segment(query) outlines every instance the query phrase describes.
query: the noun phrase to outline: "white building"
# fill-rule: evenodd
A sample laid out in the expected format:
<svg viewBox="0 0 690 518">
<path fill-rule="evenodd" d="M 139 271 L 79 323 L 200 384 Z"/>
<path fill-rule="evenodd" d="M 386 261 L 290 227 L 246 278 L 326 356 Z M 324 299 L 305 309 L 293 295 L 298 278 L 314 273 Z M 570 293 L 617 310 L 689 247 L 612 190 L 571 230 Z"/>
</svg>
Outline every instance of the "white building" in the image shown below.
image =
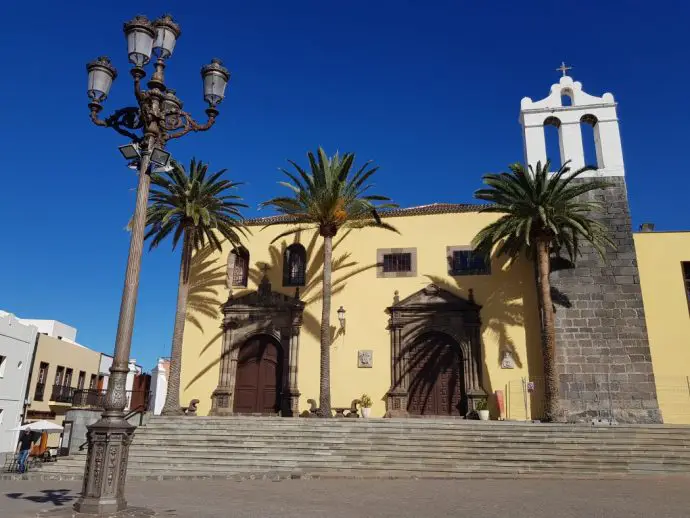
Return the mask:
<svg viewBox="0 0 690 518">
<path fill-rule="evenodd" d="M 157 365 L 151 372 L 151 397 L 149 405 L 149 411 L 153 412 L 156 415 L 160 415 L 166 399 L 168 386 L 167 379 L 170 363 L 170 361 L 166 358 L 159 358 Z"/>
<path fill-rule="evenodd" d="M 22 424 L 27 394 L 27 384 L 36 345 L 37 327 L 33 325 L 27 325 L 11 314 L 0 310 L 0 454 L 14 452 L 17 446 L 18 432 L 12 430 Z"/>
<path fill-rule="evenodd" d="M 54 320 L 30 319 L 17 319 L 27 325 L 32 325 L 37 328 L 38 332 L 54 338 L 70 342 L 76 342 L 77 329 L 58 321 Z"/>
<path fill-rule="evenodd" d="M 113 363 L 113 357 L 104 353 L 101 353 L 99 372 L 98 384 L 97 389 L 102 390 L 107 389 L 110 373 L 110 369 Z"/>
</svg>

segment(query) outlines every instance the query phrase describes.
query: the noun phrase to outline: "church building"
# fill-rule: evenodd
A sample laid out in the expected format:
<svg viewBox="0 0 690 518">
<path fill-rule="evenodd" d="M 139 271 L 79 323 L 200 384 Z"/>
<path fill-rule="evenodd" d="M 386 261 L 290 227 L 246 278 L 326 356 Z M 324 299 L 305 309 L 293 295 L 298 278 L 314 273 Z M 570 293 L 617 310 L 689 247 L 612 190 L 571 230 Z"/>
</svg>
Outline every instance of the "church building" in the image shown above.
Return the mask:
<svg viewBox="0 0 690 518">
<path fill-rule="evenodd" d="M 482 259 L 470 247 L 474 235 L 498 216 L 479 213 L 477 205 L 442 203 L 390 210 L 382 214 L 400 233 L 367 228 L 335 236 L 333 251 L 331 386 L 333 407 L 347 407 L 364 393 L 373 398 L 372 417 L 433 416 L 464 416 L 481 401 L 487 401 L 493 418 L 538 419 L 543 416 L 543 378 L 539 316 L 533 265 L 525 259 L 510 264 L 503 258 Z M 557 329 L 557 365 L 566 420 L 582 422 L 604 417 L 619 422 L 690 423 L 690 232 L 653 232 L 649 225 L 633 234 L 627 198 L 625 172 L 616 103 L 610 92 L 598 97 L 587 93 L 564 70 L 564 75 L 543 100 L 522 99 L 520 115 L 527 164 L 546 160 L 545 129 L 557 128 L 561 161 L 571 160 L 573 168 L 584 166 L 583 126 L 593 137 L 597 170 L 576 181 L 586 182 L 591 177 L 604 178 L 614 186 L 596 194 L 603 202 L 606 210 L 598 216 L 609 228 L 616 245 L 604 262 L 587 247 L 575 267 L 554 257 L 552 277 Z M 195 256 L 184 338 L 181 387 L 183 402 L 199 398 L 199 415 L 261 414 L 295 416 L 309 409 L 308 399 L 319 400 L 322 240 L 316 233 L 302 233 L 270 244 L 287 226 L 261 227 L 283 216 L 249 220 L 252 232 L 241 251 L 201 252 Z"/>
</svg>

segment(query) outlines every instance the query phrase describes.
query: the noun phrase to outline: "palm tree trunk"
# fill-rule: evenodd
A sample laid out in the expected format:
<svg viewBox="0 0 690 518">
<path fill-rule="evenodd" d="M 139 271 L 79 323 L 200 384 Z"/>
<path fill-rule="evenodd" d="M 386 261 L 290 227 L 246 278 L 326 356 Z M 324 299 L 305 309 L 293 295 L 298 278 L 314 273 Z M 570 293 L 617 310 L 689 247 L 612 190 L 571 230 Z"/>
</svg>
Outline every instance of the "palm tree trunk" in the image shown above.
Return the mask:
<svg viewBox="0 0 690 518">
<path fill-rule="evenodd" d="M 550 273 L 550 255 L 549 248 L 550 240 L 546 238 L 537 238 L 536 245 L 537 250 L 538 302 L 542 317 L 541 336 L 542 342 L 543 365 L 545 380 L 545 420 L 552 422 L 562 420 L 560 409 L 559 382 L 555 361 L 555 315 L 551 296 Z"/>
<path fill-rule="evenodd" d="M 320 386 L 319 409 L 323 417 L 331 417 L 330 370 L 330 358 L 331 336 L 330 322 L 331 300 L 332 246 L 332 237 L 328 235 L 324 237 L 324 255 L 322 297 L 322 312 L 320 336 L 321 353 L 320 358 Z"/>
<path fill-rule="evenodd" d="M 162 415 L 180 415 L 184 413 L 181 409 L 180 398 L 181 368 L 183 337 L 185 324 L 187 303 L 190 286 L 189 281 L 189 264 L 191 260 L 192 249 L 188 233 L 186 230 L 183 240 L 182 254 L 179 277 L 177 303 L 172 342 L 172 347 L 166 399 L 162 411 Z"/>
</svg>

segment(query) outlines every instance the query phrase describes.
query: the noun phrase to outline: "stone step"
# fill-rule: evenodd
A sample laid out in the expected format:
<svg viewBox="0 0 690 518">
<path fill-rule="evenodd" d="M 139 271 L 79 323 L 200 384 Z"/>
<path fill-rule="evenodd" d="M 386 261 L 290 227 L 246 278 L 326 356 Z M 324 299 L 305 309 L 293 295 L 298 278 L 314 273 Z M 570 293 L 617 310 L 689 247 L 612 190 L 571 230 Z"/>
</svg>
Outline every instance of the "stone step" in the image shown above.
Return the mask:
<svg viewBox="0 0 690 518">
<path fill-rule="evenodd" d="M 398 436 L 371 434 L 357 434 L 333 436 L 321 434 L 282 434 L 278 436 L 274 434 L 261 432 L 247 433 L 226 432 L 222 433 L 163 433 L 148 431 L 135 434 L 135 442 L 154 441 L 169 441 L 173 440 L 193 442 L 202 441 L 209 443 L 230 441 L 251 443 L 257 441 L 272 442 L 278 440 L 285 445 L 293 443 L 343 444 L 363 444 L 380 445 L 399 444 L 438 443 L 463 445 L 470 444 L 501 444 L 505 443 L 524 444 L 541 444 L 552 447 L 570 445 L 600 445 L 606 447 L 625 446 L 629 445 L 641 447 L 670 447 L 676 449 L 690 448 L 690 439 L 677 441 L 658 439 L 646 439 L 628 440 L 617 438 L 598 439 L 594 437 L 549 437 L 543 438 L 524 436 L 511 437 L 507 436 L 496 437 L 474 436 L 465 437 L 409 434 Z"/>
<path fill-rule="evenodd" d="M 499 421 L 483 421 L 449 417 L 399 418 L 380 418 L 376 417 L 365 419 L 359 418 L 355 419 L 339 418 L 324 419 L 284 418 L 279 418 L 264 416 L 236 416 L 218 417 L 208 416 L 186 417 L 182 418 L 178 416 L 152 416 L 148 422 L 156 424 L 169 423 L 184 425 L 191 423 L 207 422 L 234 423 L 260 422 L 278 426 L 286 424 L 303 423 L 326 425 L 345 423 L 394 424 L 406 426 L 419 424 L 424 425 L 442 425 L 488 427 L 518 427 L 581 428 L 592 427 L 587 423 L 544 423 L 509 420 Z M 690 425 L 672 424 L 631 424 L 621 423 L 613 427 L 620 429 L 655 429 L 670 430 L 677 429 L 686 430 L 690 429 Z"/>
<path fill-rule="evenodd" d="M 365 455 L 348 457 L 340 455 L 323 456 L 277 455 L 262 456 L 252 452 L 224 457 L 213 456 L 202 452 L 194 452 L 176 456 L 158 456 L 130 455 L 129 468 L 135 470 L 157 467 L 175 469 L 187 466 L 225 466 L 229 468 L 248 465 L 306 467 L 310 466 L 339 467 L 374 465 L 397 466 L 403 465 L 426 466 L 444 466 L 471 465 L 479 463 L 520 465 L 526 468 L 543 465 L 564 467 L 569 469 L 574 466 L 595 468 L 596 470 L 611 471 L 630 469 L 635 466 L 643 466 L 649 469 L 686 472 L 690 474 L 690 462 L 684 462 L 672 457 L 652 459 L 631 457 L 627 458 L 563 458 L 556 455 L 533 454 L 529 453 L 511 456 L 497 455 L 487 455 L 480 457 L 471 454 L 440 457 L 400 457 Z M 60 463 L 54 469 L 58 471 L 74 468 L 83 468 L 84 463 L 75 461 L 71 463 Z"/>
<path fill-rule="evenodd" d="M 417 472 L 455 473 L 462 472 L 491 472 L 495 473 L 554 472 L 565 474 L 578 472 L 583 473 L 645 473 L 656 474 L 663 473 L 690 474 L 687 467 L 683 468 L 653 464 L 635 463 L 622 467 L 603 464 L 598 466 L 587 463 L 570 463 L 566 465 L 556 463 L 536 462 L 526 463 L 501 460 L 449 463 L 413 462 L 389 464 L 384 462 L 352 462 L 342 466 L 313 462 L 265 462 L 255 460 L 251 461 L 222 464 L 202 463 L 171 463 L 164 465 L 152 465 L 144 463 L 130 463 L 128 471 L 130 475 L 140 475 L 158 472 L 165 474 L 176 474 L 190 471 L 200 473 L 232 473 L 245 472 L 266 473 L 272 471 L 298 471 L 309 473 L 356 470 L 365 471 L 373 470 L 394 472 L 401 471 L 412 473 Z M 54 470 L 54 472 L 71 473 L 83 472 L 83 466 L 80 471 L 72 470 Z M 50 470 L 40 470 L 44 473 L 50 473 Z"/>
<path fill-rule="evenodd" d="M 465 451 L 484 453 L 495 450 L 509 452 L 526 450 L 545 451 L 553 451 L 563 455 L 573 454 L 594 453 L 601 455 L 609 453 L 616 454 L 660 455 L 668 452 L 681 457 L 690 456 L 690 447 L 670 449 L 659 445 L 642 446 L 630 445 L 575 444 L 549 445 L 535 441 L 514 443 L 475 442 L 469 443 L 437 442 L 432 444 L 400 442 L 396 443 L 377 443 L 358 441 L 335 443 L 324 441 L 306 441 L 290 444 L 288 449 L 281 439 L 258 441 L 237 441 L 232 438 L 213 440 L 208 439 L 192 442 L 177 439 L 163 440 L 140 439 L 136 438 L 131 447 L 131 451 L 151 450 L 158 451 L 162 449 L 172 452 L 198 448 L 204 451 L 222 452 L 245 451 L 257 451 L 261 450 L 283 452 L 287 449 L 294 451 L 357 451 L 402 452 L 416 452 L 421 454 L 442 452 Z"/>
<path fill-rule="evenodd" d="M 671 446 L 690 446 L 690 437 L 647 437 L 643 436 L 631 437 L 612 436 L 600 437 L 593 435 L 564 436 L 560 435 L 498 435 L 476 434 L 447 434 L 411 432 L 398 434 L 393 434 L 377 432 L 332 433 L 288 431 L 278 433 L 264 430 L 224 430 L 196 431 L 140 430 L 135 433 L 135 437 L 167 440 L 174 437 L 183 437 L 187 439 L 193 437 L 226 438 L 230 437 L 247 440 L 254 438 L 259 439 L 274 439 L 280 436 L 284 441 L 295 440 L 304 440 L 340 442 L 356 440 L 365 440 L 375 442 L 408 441 L 445 441 L 466 442 L 470 441 L 481 442 L 529 441 L 544 443 L 567 443 L 571 442 L 613 444 L 619 443 L 624 444 L 636 443 L 649 445 L 658 444 L 663 444 Z"/>
<path fill-rule="evenodd" d="M 604 434 L 608 433 L 631 434 L 671 434 L 690 435 L 690 426 L 678 427 L 657 426 L 653 427 L 593 426 L 582 425 L 562 426 L 549 424 L 531 425 L 467 424 L 471 423 L 483 423 L 479 421 L 464 421 L 465 424 L 438 423 L 433 420 L 417 420 L 411 419 L 404 422 L 396 422 L 383 418 L 378 423 L 374 420 L 350 419 L 276 419 L 276 422 L 241 420 L 206 421 L 202 418 L 191 418 L 182 422 L 152 420 L 147 427 L 206 430 L 213 428 L 232 429 L 251 428 L 274 429 L 350 429 L 371 429 L 392 431 L 413 429 L 464 430 L 475 433 L 480 432 L 560 433 L 583 432 Z"/>
<path fill-rule="evenodd" d="M 269 477 L 279 473 L 329 474 L 326 476 L 354 476 L 384 474 L 388 477 L 498 477 L 531 474 L 537 476 L 565 475 L 589 477 L 637 474 L 690 474 L 690 427 L 638 426 L 595 427 L 578 425 L 554 425 L 523 423 L 491 423 L 446 419 L 283 419 L 259 417 L 201 418 L 156 418 L 137 430 L 130 451 L 128 472 L 130 478 L 195 478 L 249 476 Z M 45 468 L 41 473 L 77 477 L 83 473 L 86 457 L 85 450 Z"/>
<path fill-rule="evenodd" d="M 690 451 L 681 453 L 670 451 L 664 451 L 652 454 L 639 451 L 624 451 L 610 452 L 599 450 L 548 450 L 536 448 L 522 449 L 515 449 L 488 448 L 483 450 L 463 449 L 416 450 L 412 449 L 383 451 L 378 449 L 366 450 L 354 448 L 350 449 L 316 449 L 304 448 L 300 449 L 292 448 L 288 450 L 277 448 L 252 448 L 226 447 L 209 449 L 198 446 L 190 446 L 178 448 L 163 446 L 156 448 L 133 447 L 130 451 L 130 457 L 162 457 L 199 455 L 204 457 L 217 458 L 225 457 L 232 458 L 243 455 L 275 456 L 280 457 L 287 455 L 303 456 L 338 456 L 350 458 L 360 456 L 378 456 L 386 458 L 408 457 L 431 458 L 444 458 L 458 456 L 493 456 L 497 457 L 538 456 L 555 456 L 565 459 L 577 458 L 608 459 L 661 459 L 672 458 L 677 462 L 690 464 Z"/>
<path fill-rule="evenodd" d="M 248 433 L 259 431 L 266 433 L 304 433 L 337 435 L 342 434 L 363 434 L 374 433 L 378 434 L 403 435 L 412 433 L 419 434 L 426 433 L 440 435 L 483 436 L 524 436 L 547 437 L 551 436 L 562 437 L 595 437 L 604 438 L 609 437 L 632 438 L 669 438 L 686 439 L 690 438 L 690 432 L 670 432 L 666 433 L 641 431 L 620 431 L 607 428 L 600 428 L 594 427 L 560 431 L 544 429 L 530 430 L 499 427 L 487 430 L 477 429 L 468 426 L 452 428 L 425 427 L 421 426 L 404 428 L 400 427 L 390 428 L 363 426 L 345 426 L 329 427 L 319 426 L 309 427 L 305 426 L 283 427 L 263 426 L 259 423 L 255 426 L 244 425 L 240 426 L 220 425 L 203 427 L 197 426 L 150 425 L 136 429 L 141 432 L 157 431 L 167 433 L 214 433 L 225 432 Z"/>
<path fill-rule="evenodd" d="M 282 427 L 325 427 L 360 426 L 393 428 L 426 427 L 449 428 L 465 428 L 479 430 L 511 429 L 564 431 L 588 429 L 630 431 L 642 431 L 666 433 L 687 433 L 690 429 L 690 425 L 637 425 L 615 424 L 610 426 L 605 423 L 593 427 L 591 423 L 567 424 L 508 421 L 486 421 L 459 419 L 455 420 L 433 419 L 365 419 L 357 418 L 353 419 L 343 418 L 322 419 L 276 418 L 220 418 L 200 417 L 164 419 L 159 417 L 153 417 L 143 426 L 177 426 L 181 427 L 190 426 L 196 427 L 211 426 L 257 426 L 277 428 Z"/>
</svg>

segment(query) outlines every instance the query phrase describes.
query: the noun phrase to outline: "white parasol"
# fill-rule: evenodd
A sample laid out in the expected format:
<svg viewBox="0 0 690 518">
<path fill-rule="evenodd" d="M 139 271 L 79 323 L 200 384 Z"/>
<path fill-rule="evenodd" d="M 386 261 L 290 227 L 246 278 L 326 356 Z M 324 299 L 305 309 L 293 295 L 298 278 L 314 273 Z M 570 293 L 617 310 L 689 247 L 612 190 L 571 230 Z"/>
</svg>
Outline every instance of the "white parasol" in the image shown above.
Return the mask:
<svg viewBox="0 0 690 518">
<path fill-rule="evenodd" d="M 63 427 L 49 421 L 44 420 L 40 420 L 35 422 L 29 423 L 19 427 L 13 429 L 13 431 L 21 431 L 26 430 L 31 431 L 53 433 L 59 433 L 63 431 Z"/>
</svg>

